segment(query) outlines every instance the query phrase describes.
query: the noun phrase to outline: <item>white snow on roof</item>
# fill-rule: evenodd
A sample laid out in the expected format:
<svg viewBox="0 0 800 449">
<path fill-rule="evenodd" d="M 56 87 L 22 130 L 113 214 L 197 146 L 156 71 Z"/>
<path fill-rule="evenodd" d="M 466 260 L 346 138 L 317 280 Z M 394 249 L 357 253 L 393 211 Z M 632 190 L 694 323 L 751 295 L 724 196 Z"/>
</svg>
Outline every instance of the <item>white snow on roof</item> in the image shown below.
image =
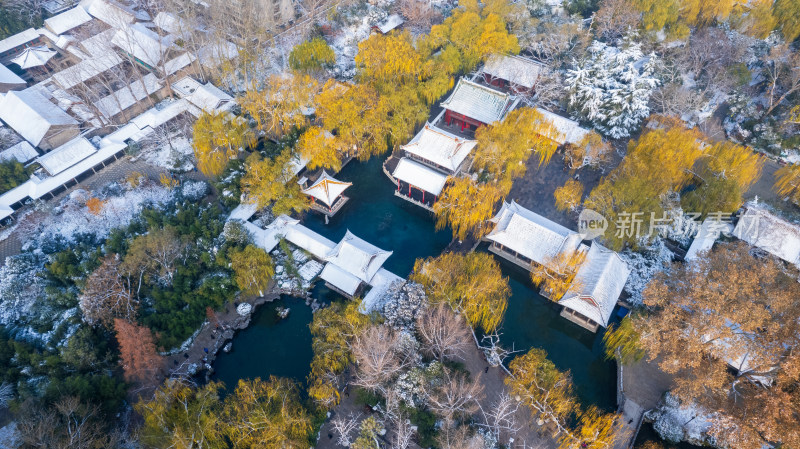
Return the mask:
<svg viewBox="0 0 800 449">
<path fill-rule="evenodd" d="M 167 12 L 159 12 L 156 16 L 153 21 L 155 24 L 157 26 L 168 33 L 175 34 L 180 34 L 182 29 L 184 25 L 183 19 L 179 18 L 172 14 Z"/>
<path fill-rule="evenodd" d="M 386 34 L 404 23 L 404 19 L 398 14 L 392 14 L 387 17 L 384 21 L 377 25 L 377 29 L 378 28 L 382 34 Z"/>
<path fill-rule="evenodd" d="M 4 53 L 15 48 L 23 45 L 39 38 L 40 34 L 33 28 L 28 29 L 0 41 L 0 53 Z"/>
<path fill-rule="evenodd" d="M 0 64 L 0 84 L 16 86 L 20 86 L 24 87 L 27 83 L 21 78 L 16 74 L 4 65 Z"/>
<path fill-rule="evenodd" d="M 63 125 L 78 125 L 77 121 L 36 91 L 28 89 L 20 92 L 11 91 L 6 94 L 0 103 L 0 118 L 24 138 L 34 146 L 38 146 L 52 126 Z"/>
<path fill-rule="evenodd" d="M 86 23 L 92 20 L 92 18 L 81 5 L 77 6 L 45 20 L 44 25 L 51 31 L 57 35 L 60 35 L 70 30 Z"/>
<path fill-rule="evenodd" d="M 485 237 L 489 240 L 498 243 L 526 257 L 539 264 L 544 264 L 552 260 L 561 253 L 570 252 L 577 249 L 581 241 L 580 235 L 525 208 L 513 201 L 509 203 L 504 203 L 497 215 L 490 220 L 496 224 L 494 230 Z"/>
<path fill-rule="evenodd" d="M 545 68 L 544 64 L 519 56 L 492 55 L 486 63 L 483 69 L 484 73 L 492 77 L 501 79 L 522 87 L 529 88 L 533 88 L 537 81 L 541 72 Z"/>
<path fill-rule="evenodd" d="M 156 128 L 187 112 L 199 117 L 200 111 L 183 99 L 171 102 L 165 107 L 158 105 L 141 114 L 133 119 L 127 124 L 121 127 L 116 131 L 104 137 L 101 141 L 102 146 L 112 143 L 124 143 L 130 139 L 136 142 L 140 142 L 146 138 Z"/>
<path fill-rule="evenodd" d="M 39 157 L 36 161 L 52 176 L 60 173 L 96 152 L 97 150 L 85 137 L 78 137 Z"/>
<path fill-rule="evenodd" d="M 630 273 L 630 269 L 617 253 L 593 242 L 586 256 L 575 277 L 574 284 L 577 288 L 570 288 L 559 302 L 565 307 L 578 312 L 604 327 L 608 326 L 608 321 Z"/>
<path fill-rule="evenodd" d="M 196 60 L 196 57 L 187 52 L 184 52 L 178 56 L 164 63 L 164 71 L 167 75 L 171 75 L 188 66 L 194 61 Z"/>
<path fill-rule="evenodd" d="M 461 78 L 452 94 L 445 101 L 441 103 L 441 107 L 471 118 L 486 124 L 502 120 L 516 103 L 516 97 L 510 95 L 465 79 Z"/>
<path fill-rule="evenodd" d="M 392 176 L 405 182 L 437 196 L 440 195 L 447 181 L 447 176 L 429 167 L 405 157 L 400 159 L 397 166 L 392 174 Z"/>
<path fill-rule="evenodd" d="M 387 292 L 393 285 L 406 281 L 399 276 L 381 267 L 371 281 L 371 289 L 364 297 L 361 304 L 361 312 L 367 314 L 373 311 L 382 311 L 382 306 L 386 298 L 385 296 Z"/>
<path fill-rule="evenodd" d="M 5 161 L 13 159 L 21 163 L 25 163 L 39 156 L 39 153 L 28 142 L 24 140 L 0 152 L 0 161 Z"/>
<path fill-rule="evenodd" d="M 28 47 L 10 61 L 24 69 L 28 69 L 34 67 L 44 66 L 49 60 L 58 53 L 43 45 L 39 46 L 34 46 Z"/>
<path fill-rule="evenodd" d="M 325 258 L 325 260 L 338 266 L 345 271 L 368 283 L 392 253 L 393 252 L 383 250 L 357 237 L 348 230 L 343 238 L 329 253 Z"/>
<path fill-rule="evenodd" d="M 354 295 L 356 291 L 361 284 L 362 280 L 334 264 L 329 262 L 325 266 L 320 274 L 320 278 L 331 284 L 348 295 Z"/>
<path fill-rule="evenodd" d="M 728 235 L 733 231 L 733 224 L 725 222 L 709 217 L 704 220 L 697 234 L 694 238 L 684 258 L 687 261 L 692 260 L 697 258 L 701 252 L 710 250 L 715 242 L 719 237 L 721 233 Z"/>
<path fill-rule="evenodd" d="M 197 58 L 204 67 L 213 68 L 218 66 L 225 62 L 235 58 L 238 54 L 238 48 L 234 43 L 227 41 L 223 41 L 217 43 L 209 44 L 200 48 L 197 54 Z"/>
<path fill-rule="evenodd" d="M 301 191 L 304 193 L 318 199 L 330 207 L 333 205 L 337 198 L 339 198 L 346 189 L 352 185 L 352 183 L 339 181 L 329 175 L 323 170 L 322 174 L 316 182 L 308 188 Z"/>
<path fill-rule="evenodd" d="M 800 227 L 776 216 L 764 209 L 749 204 L 745 212 L 739 219 L 734 231 L 736 237 L 773 255 L 796 266 L 800 266 Z"/>
<path fill-rule="evenodd" d="M 62 88 L 66 90 L 70 89 L 107 71 L 123 62 L 122 58 L 108 45 L 114 33 L 112 28 L 81 42 L 81 46 L 85 48 L 88 53 L 87 58 L 57 73 L 53 74 L 52 79 Z"/>
<path fill-rule="evenodd" d="M 578 122 L 537 107 L 536 110 L 540 113 L 553 124 L 557 131 L 561 134 L 560 138 L 555 141 L 562 145 L 566 143 L 579 143 L 590 131 L 580 126 Z"/>
<path fill-rule="evenodd" d="M 157 67 L 163 59 L 168 51 L 173 41 L 171 36 L 162 37 L 153 31 L 148 29 L 142 23 L 136 23 L 125 27 L 117 31 L 112 39 L 112 43 L 133 57 L 153 68 Z"/>
<path fill-rule="evenodd" d="M 95 105 L 98 109 L 106 118 L 110 118 L 131 107 L 143 100 L 163 87 L 163 85 L 154 74 L 150 73 L 139 79 L 127 86 L 97 101 Z"/>
<path fill-rule="evenodd" d="M 453 172 L 459 167 L 476 145 L 478 141 L 464 139 L 430 125 L 426 124 L 414 137 L 409 143 L 401 147 L 404 150 L 421 158 L 428 160 Z"/>
<path fill-rule="evenodd" d="M 208 112 L 216 112 L 228 110 L 233 106 L 235 99 L 209 82 L 204 85 L 193 78 L 189 77 L 185 77 L 172 85 L 173 89 L 182 97 L 186 99 L 199 108 Z"/>
<path fill-rule="evenodd" d="M 123 6 L 111 0 L 89 0 L 84 6 L 89 14 L 94 17 L 114 28 L 120 29 L 129 24 L 133 23 L 136 19 L 134 14 Z"/>
</svg>

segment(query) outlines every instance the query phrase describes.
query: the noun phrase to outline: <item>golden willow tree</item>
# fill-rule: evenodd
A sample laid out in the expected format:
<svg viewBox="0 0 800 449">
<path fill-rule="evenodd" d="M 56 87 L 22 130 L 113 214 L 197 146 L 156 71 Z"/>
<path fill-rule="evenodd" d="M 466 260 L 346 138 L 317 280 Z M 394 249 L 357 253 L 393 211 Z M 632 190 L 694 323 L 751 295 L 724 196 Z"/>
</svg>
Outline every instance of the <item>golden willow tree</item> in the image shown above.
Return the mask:
<svg viewBox="0 0 800 449">
<path fill-rule="evenodd" d="M 780 196 L 788 198 L 793 203 L 796 205 L 800 205 L 800 164 L 789 164 L 778 169 L 775 173 L 776 180 L 773 188 Z"/>
<path fill-rule="evenodd" d="M 436 216 L 436 229 L 443 229 L 450 226 L 453 232 L 454 237 L 463 240 L 469 237 L 480 238 L 489 232 L 488 219 L 492 217 L 496 205 L 504 199 L 506 194 L 497 183 L 479 183 L 467 177 L 457 177 L 449 181 L 442 193 L 433 206 L 433 210 Z"/>
<path fill-rule="evenodd" d="M 625 214 L 641 214 L 639 218 L 649 220 L 652 214 L 659 219 L 664 214 L 666 195 L 675 193 L 692 180 L 692 168 L 702 153 L 701 140 L 702 135 L 698 132 L 676 127 L 668 130 L 661 129 L 648 131 L 637 140 L 630 142 L 627 155 L 619 166 L 603 179 L 599 185 L 593 189 L 584 203 L 585 206 L 603 215 L 608 221 L 609 226 L 604 236 L 608 245 L 614 249 L 619 250 L 626 244 L 635 245 L 639 243 L 640 236 L 630 228 L 623 228 Z"/>
<path fill-rule="evenodd" d="M 270 281 L 274 275 L 275 271 L 274 265 L 270 256 L 263 249 L 251 244 L 240 250 L 235 250 L 230 253 L 229 257 L 234 274 L 233 278 L 240 290 L 247 295 L 262 295 L 266 291 Z"/>
<path fill-rule="evenodd" d="M 490 254 L 474 252 L 466 255 L 451 253 L 446 253 L 434 258 L 416 260 L 411 280 L 422 285 L 431 304 L 443 303 L 449 305 L 455 312 L 463 314 L 470 326 L 474 328 L 479 328 L 488 333 L 494 331 L 501 322 L 505 312 L 510 292 L 507 278 L 503 277 L 499 265 Z"/>
<path fill-rule="evenodd" d="M 560 136 L 553 124 L 533 108 L 520 108 L 509 113 L 503 122 L 497 122 L 479 127 L 476 132 L 477 145 L 473 153 L 472 169 L 481 172 L 480 182 L 464 177 L 457 177 L 448 183 L 433 208 L 437 218 L 437 228 L 442 229 L 450 225 L 455 237 L 463 241 L 469 235 L 479 239 L 489 231 L 486 221 L 491 218 L 496 204 L 507 196 L 515 179 L 524 175 L 528 159 L 534 154 L 538 157 L 540 166 L 548 163 L 558 146 L 556 142 Z"/>
<path fill-rule="evenodd" d="M 313 337 L 312 348 L 314 353 L 311 364 L 311 371 L 308 377 L 308 392 L 311 399 L 318 405 L 324 408 L 330 409 L 339 403 L 339 377 L 351 363 L 355 360 L 350 348 L 354 340 L 370 323 L 370 318 L 359 311 L 361 300 L 343 302 L 336 302 L 316 312 L 309 326 Z"/>
<path fill-rule="evenodd" d="M 246 122 L 226 112 L 218 113 L 211 113 L 203 112 L 194 124 L 193 133 L 193 142 L 194 152 L 198 163 L 198 167 L 205 176 L 215 177 L 221 174 L 228 162 L 237 156 L 240 148 L 251 147 L 255 145 L 256 140 Z"/>
<path fill-rule="evenodd" d="M 565 184 L 554 191 L 554 196 L 556 208 L 560 211 L 574 211 L 580 206 L 584 188 L 583 184 L 579 181 L 574 179 L 569 179 Z"/>
<path fill-rule="evenodd" d="M 534 348 L 527 353 L 514 358 L 509 365 L 512 375 L 505 380 L 511 391 L 511 395 L 519 398 L 521 402 L 530 408 L 533 416 L 539 420 L 551 423 L 555 427 L 560 449 L 586 448 L 599 449 L 612 448 L 620 433 L 622 417 L 617 414 L 600 412 L 595 406 L 582 410 L 573 390 L 572 378 L 569 372 L 562 372 L 548 359 L 545 350 Z"/>
<path fill-rule="evenodd" d="M 249 89 L 238 99 L 243 112 L 255 120 L 257 129 L 269 137 L 277 139 L 282 137 L 294 127 L 302 128 L 308 124 L 309 118 L 303 113 L 313 110 L 315 103 L 315 97 L 319 88 L 316 80 L 307 75 L 298 74 L 294 75 L 283 74 L 270 76 L 264 83 L 265 88 L 261 90 L 255 85 Z"/>
<path fill-rule="evenodd" d="M 247 158 L 245 166 L 245 173 L 241 180 L 241 187 L 249 202 L 256 204 L 258 208 L 271 207 L 275 215 L 306 211 L 310 206 L 310 199 L 302 193 L 301 188 L 296 182 L 292 182 L 295 177 L 293 161 L 294 156 L 289 148 L 272 159 L 263 158 L 259 153 L 253 153 Z"/>
<path fill-rule="evenodd" d="M 575 251 L 571 252 L 563 252 L 547 260 L 542 265 L 533 263 L 530 270 L 532 282 L 541 289 L 543 295 L 554 301 L 559 301 L 567 292 L 571 288 L 580 291 L 582 286 L 576 278 L 577 271 L 585 259 L 586 255 L 585 251 Z"/>
<path fill-rule="evenodd" d="M 693 170 L 700 179 L 698 188 L 683 197 L 681 201 L 684 210 L 706 214 L 716 212 L 731 213 L 737 211 L 743 201 L 743 196 L 750 187 L 757 181 L 760 176 L 763 165 L 763 158 L 748 147 L 725 141 L 714 144 L 707 148 Z"/>
<path fill-rule="evenodd" d="M 670 271 L 659 274 L 644 291 L 644 300 L 648 313 L 633 320 L 633 327 L 640 337 L 638 343 L 647 353 L 648 359 L 657 361 L 661 369 L 675 377 L 674 392 L 684 403 L 698 405 L 708 412 L 712 424 L 709 432 L 720 446 L 753 449 L 766 446 L 797 447 L 800 443 L 800 428 L 797 424 L 800 417 L 800 287 L 797 270 L 771 258 L 752 254 L 748 244 L 721 244 L 687 264 L 676 264 Z"/>
</svg>

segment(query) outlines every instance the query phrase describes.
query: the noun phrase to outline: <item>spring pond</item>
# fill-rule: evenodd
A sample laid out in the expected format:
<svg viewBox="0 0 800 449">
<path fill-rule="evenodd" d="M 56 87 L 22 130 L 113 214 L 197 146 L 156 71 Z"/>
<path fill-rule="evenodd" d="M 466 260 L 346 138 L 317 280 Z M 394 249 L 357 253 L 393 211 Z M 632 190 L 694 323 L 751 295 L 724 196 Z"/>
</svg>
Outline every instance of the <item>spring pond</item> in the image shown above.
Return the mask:
<svg viewBox="0 0 800 449">
<path fill-rule="evenodd" d="M 350 199 L 327 225 L 320 214 L 309 213 L 303 220 L 304 225 L 335 242 L 339 241 L 347 230 L 380 248 L 394 252 L 383 267 L 404 278 L 412 271 L 415 259 L 439 255 L 451 240 L 450 229 L 436 231 L 431 213 L 393 195 L 394 186 L 382 172 L 382 157 L 365 162 L 352 161 L 335 177 L 354 184 L 344 192 Z M 613 362 L 604 361 L 602 350 L 602 333 L 593 334 L 560 317 L 556 308 L 535 292 L 524 270 L 500 260 L 505 275 L 509 277 L 512 294 L 501 331 L 504 346 L 524 351 L 534 347 L 545 349 L 558 368 L 571 371 L 577 393 L 581 400 L 611 410 L 616 407 L 615 368 Z M 214 364 L 214 379 L 223 381 L 230 389 L 242 378 L 268 377 L 272 375 L 288 377 L 304 383 L 309 370 L 312 355 L 310 330 L 311 311 L 301 299 L 283 295 L 278 301 L 260 306 L 247 329 L 238 332 L 233 341 L 233 350 L 229 353 L 220 353 Z M 340 300 L 339 296 L 318 282 L 311 294 L 321 302 Z M 292 308 L 289 317 L 279 321 L 275 311 L 276 306 Z"/>
</svg>

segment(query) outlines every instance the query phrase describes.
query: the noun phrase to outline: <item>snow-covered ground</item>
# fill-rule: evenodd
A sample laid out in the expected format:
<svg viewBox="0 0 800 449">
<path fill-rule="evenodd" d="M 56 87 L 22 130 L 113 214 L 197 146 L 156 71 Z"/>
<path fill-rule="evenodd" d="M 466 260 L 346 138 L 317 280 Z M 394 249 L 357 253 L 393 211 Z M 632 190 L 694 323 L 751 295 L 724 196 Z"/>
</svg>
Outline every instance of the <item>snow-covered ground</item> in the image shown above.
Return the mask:
<svg viewBox="0 0 800 449">
<path fill-rule="evenodd" d="M 191 140 L 184 136 L 173 137 L 170 143 L 158 145 L 148 145 L 143 148 L 141 152 L 141 157 L 152 165 L 175 171 L 182 172 L 191 171 L 194 167 L 193 149 Z"/>
<path fill-rule="evenodd" d="M 116 183 L 107 188 L 108 194 L 92 194 L 80 189 L 74 191 L 62 201 L 52 212 L 55 216 L 41 221 L 36 225 L 24 230 L 27 237 L 23 249 L 34 247 L 45 239 L 62 239 L 67 242 L 72 242 L 77 234 L 93 234 L 99 238 L 105 238 L 112 229 L 125 226 L 138 216 L 146 205 L 160 206 L 173 199 L 174 191 L 157 184 L 144 185 L 126 189 Z M 91 211 L 86 203 L 95 196 L 104 202 L 99 211 Z"/>
</svg>

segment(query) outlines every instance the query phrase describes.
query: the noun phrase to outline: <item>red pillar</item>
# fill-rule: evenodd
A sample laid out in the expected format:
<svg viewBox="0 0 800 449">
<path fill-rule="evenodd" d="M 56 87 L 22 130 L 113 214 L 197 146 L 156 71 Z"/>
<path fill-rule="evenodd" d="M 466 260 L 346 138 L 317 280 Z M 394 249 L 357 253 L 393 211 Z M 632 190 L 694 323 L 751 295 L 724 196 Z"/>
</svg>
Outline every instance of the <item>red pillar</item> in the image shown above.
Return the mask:
<svg viewBox="0 0 800 449">
<path fill-rule="evenodd" d="M 411 185 L 409 184 L 408 193 L 409 198 L 411 195 Z"/>
<path fill-rule="evenodd" d="M 424 204 L 425 200 L 425 190 L 422 190 L 422 201 Z"/>
</svg>

